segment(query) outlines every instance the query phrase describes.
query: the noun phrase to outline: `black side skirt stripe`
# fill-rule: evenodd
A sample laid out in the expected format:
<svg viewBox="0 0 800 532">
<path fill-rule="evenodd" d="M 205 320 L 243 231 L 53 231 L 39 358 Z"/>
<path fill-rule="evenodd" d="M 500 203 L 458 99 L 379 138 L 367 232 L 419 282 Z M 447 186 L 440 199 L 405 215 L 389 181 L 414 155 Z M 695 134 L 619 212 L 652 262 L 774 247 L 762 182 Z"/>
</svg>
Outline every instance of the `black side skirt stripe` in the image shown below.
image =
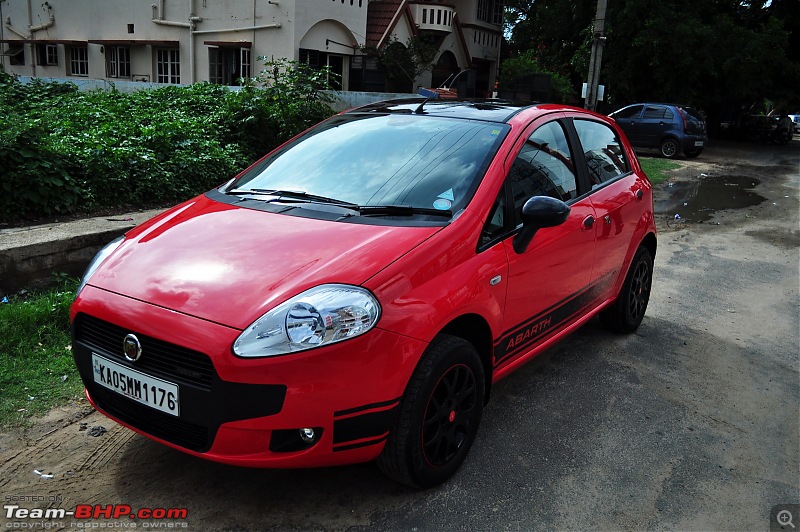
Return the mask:
<svg viewBox="0 0 800 532">
<path fill-rule="evenodd" d="M 379 409 L 385 407 L 393 406 L 400 402 L 401 397 L 399 397 L 394 399 L 386 401 L 369 404 L 362 406 L 344 410 L 334 412 L 334 417 L 342 417 L 368 410 Z"/>
<path fill-rule="evenodd" d="M 612 281 L 616 278 L 616 272 L 611 272 L 545 310 L 510 329 L 494 342 L 494 359 L 493 366 L 497 366 L 511 357 L 526 350 L 536 343 L 552 335 L 588 307 L 596 303 L 597 299 L 608 290 Z"/>
<path fill-rule="evenodd" d="M 400 402 L 400 397 L 392 400 L 370 404 L 340 411 L 334 413 L 333 452 L 342 451 L 377 444 L 386 440 Z"/>
</svg>

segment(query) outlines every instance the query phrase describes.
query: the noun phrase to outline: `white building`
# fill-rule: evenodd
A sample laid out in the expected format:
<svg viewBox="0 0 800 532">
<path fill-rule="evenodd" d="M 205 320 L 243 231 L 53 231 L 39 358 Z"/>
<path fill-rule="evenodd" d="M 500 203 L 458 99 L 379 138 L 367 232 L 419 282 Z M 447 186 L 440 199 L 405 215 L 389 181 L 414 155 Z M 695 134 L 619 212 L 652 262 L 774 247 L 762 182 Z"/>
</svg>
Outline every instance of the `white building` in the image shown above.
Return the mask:
<svg viewBox="0 0 800 532">
<path fill-rule="evenodd" d="M 410 91 L 422 87 L 439 87 L 449 76 L 461 72 L 456 83 L 463 96 L 489 96 L 496 77 L 502 31 L 502 0 L 455 0 L 446 3 L 435 1 L 379 0 L 47 0 L 0 0 L 0 59 L 6 70 L 21 76 L 144 81 L 159 83 L 191 83 L 201 81 L 232 85 L 241 77 L 255 76 L 262 67 L 258 57 L 299 59 L 315 66 L 328 65 L 341 76 L 341 90 L 387 91 L 386 74 L 378 65 L 377 61 L 363 50 L 393 43 L 407 44 L 411 38 L 423 36 L 437 48 L 433 68 L 408 85 Z"/>
</svg>

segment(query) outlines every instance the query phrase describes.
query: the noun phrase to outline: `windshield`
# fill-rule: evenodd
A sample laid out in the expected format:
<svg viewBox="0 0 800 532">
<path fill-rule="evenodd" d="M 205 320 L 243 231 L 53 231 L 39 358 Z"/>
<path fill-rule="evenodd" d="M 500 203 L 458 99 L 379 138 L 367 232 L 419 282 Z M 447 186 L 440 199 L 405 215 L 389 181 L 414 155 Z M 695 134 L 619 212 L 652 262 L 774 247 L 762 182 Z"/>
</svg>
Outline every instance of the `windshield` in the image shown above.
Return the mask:
<svg viewBox="0 0 800 532">
<path fill-rule="evenodd" d="M 508 128 L 505 124 L 407 114 L 372 114 L 368 115 L 343 115 L 329 120 L 251 168 L 227 187 L 227 192 L 268 191 L 292 191 L 362 206 L 399 205 L 456 212 L 468 203 Z"/>
</svg>

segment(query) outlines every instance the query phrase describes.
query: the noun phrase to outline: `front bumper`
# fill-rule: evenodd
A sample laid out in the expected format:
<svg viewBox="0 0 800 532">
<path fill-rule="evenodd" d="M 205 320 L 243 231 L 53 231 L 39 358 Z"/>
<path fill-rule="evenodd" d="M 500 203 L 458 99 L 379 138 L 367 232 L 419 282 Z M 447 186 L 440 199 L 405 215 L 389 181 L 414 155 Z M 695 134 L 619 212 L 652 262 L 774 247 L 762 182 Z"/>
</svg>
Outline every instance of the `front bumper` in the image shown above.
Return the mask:
<svg viewBox="0 0 800 532">
<path fill-rule="evenodd" d="M 370 461 L 380 454 L 408 379 L 426 346 L 423 342 L 377 328 L 362 336 L 324 348 L 276 357 L 244 359 L 233 356 L 230 347 L 241 331 L 87 286 L 72 307 L 73 354 L 90 401 L 101 413 L 154 440 L 196 456 L 229 464 L 260 467 L 312 467 Z M 176 384 L 180 393 L 180 416 L 162 412 L 95 383 L 92 362 L 93 354 L 147 375 Z M 127 333 L 135 333 L 142 343 L 142 357 L 134 363 L 125 359 L 122 352 L 123 339 Z M 310 447 L 294 445 L 291 437 L 306 427 L 313 428 L 319 437 Z"/>
</svg>

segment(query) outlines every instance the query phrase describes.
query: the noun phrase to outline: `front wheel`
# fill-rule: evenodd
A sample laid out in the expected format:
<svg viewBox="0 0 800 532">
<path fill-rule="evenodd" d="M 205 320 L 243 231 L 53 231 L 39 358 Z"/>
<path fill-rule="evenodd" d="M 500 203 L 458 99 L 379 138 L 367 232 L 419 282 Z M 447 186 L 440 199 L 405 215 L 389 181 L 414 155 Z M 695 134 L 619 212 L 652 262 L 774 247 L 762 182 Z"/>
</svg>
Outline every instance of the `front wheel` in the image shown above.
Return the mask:
<svg viewBox="0 0 800 532">
<path fill-rule="evenodd" d="M 378 459 L 378 466 L 384 474 L 401 483 L 414 487 L 427 488 L 440 484 L 454 474 L 466 457 L 475 438 L 481 418 L 485 391 L 485 381 L 482 363 L 475 348 L 468 342 L 458 337 L 439 334 L 429 346 L 410 380 L 400 405 L 400 412 L 390 432 L 386 446 Z"/>
<path fill-rule="evenodd" d="M 663 157 L 668 158 L 673 158 L 677 156 L 680 150 L 680 146 L 677 140 L 673 138 L 668 138 L 663 140 L 660 147 L 660 152 Z"/>
<path fill-rule="evenodd" d="M 642 246 L 636 252 L 623 285 L 615 302 L 600 313 L 601 324 L 614 332 L 627 333 L 635 331 L 642 321 L 648 304 L 651 290 L 653 267 L 653 259 L 649 250 Z"/>
</svg>

